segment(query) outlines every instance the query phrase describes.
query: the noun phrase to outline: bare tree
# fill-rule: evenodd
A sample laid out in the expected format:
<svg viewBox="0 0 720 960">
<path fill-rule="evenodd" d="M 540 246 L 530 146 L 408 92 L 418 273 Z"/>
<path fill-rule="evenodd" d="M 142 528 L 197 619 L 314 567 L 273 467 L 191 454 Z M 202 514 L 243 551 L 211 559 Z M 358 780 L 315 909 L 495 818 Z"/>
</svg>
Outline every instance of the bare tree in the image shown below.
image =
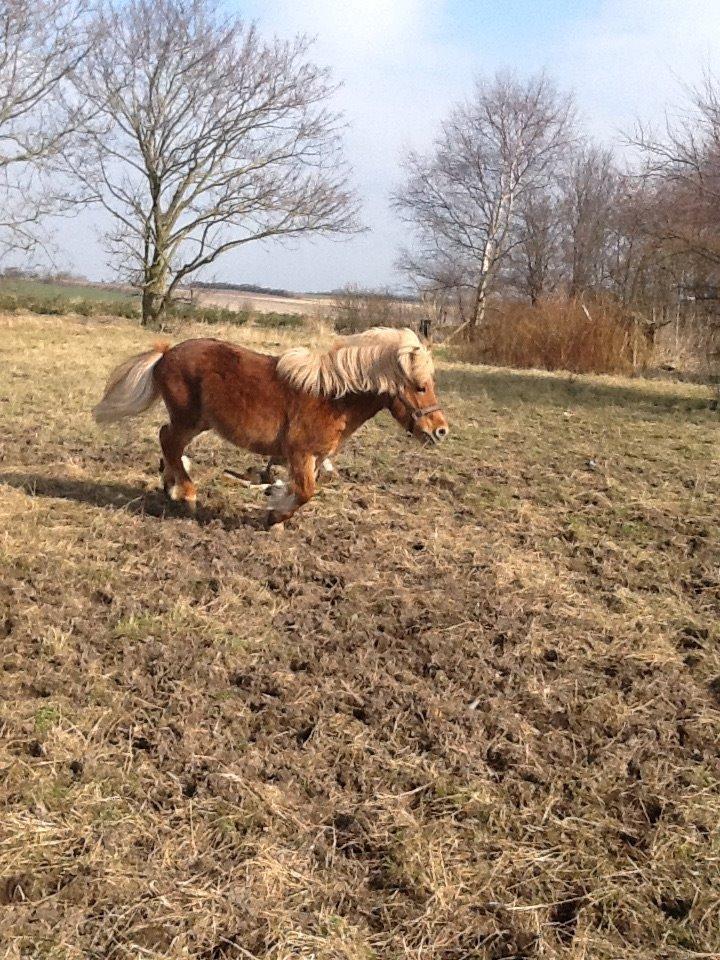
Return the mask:
<svg viewBox="0 0 720 960">
<path fill-rule="evenodd" d="M 651 228 L 655 237 L 673 243 L 677 249 L 702 258 L 714 265 L 720 265 L 720 84 L 715 76 L 707 72 L 702 86 L 690 91 L 688 109 L 674 117 L 666 115 L 664 134 L 658 134 L 650 128 L 639 126 L 632 141 L 641 151 L 644 163 L 641 175 L 652 191 L 662 191 L 663 202 L 653 204 Z"/>
<path fill-rule="evenodd" d="M 573 297 L 593 288 L 600 289 L 607 278 L 609 267 L 609 247 L 620 198 L 620 178 L 610 151 L 591 144 L 585 144 L 571 158 L 567 171 L 561 178 L 562 197 L 559 205 L 565 233 L 565 264 L 569 293 Z"/>
<path fill-rule="evenodd" d="M 89 40 L 85 20 L 86 7 L 84 0 L 1 0 L 0 5 L 0 190 L 2 197 L 0 204 L 0 245 L 5 253 L 11 250 L 29 252 L 39 241 L 39 225 L 44 216 L 58 212 L 58 199 L 45 189 L 42 176 L 48 162 L 55 158 L 77 129 L 82 117 L 82 111 L 71 106 L 64 94 L 67 82 L 86 52 Z"/>
<path fill-rule="evenodd" d="M 483 322 L 489 288 L 521 236 L 521 210 L 528 197 L 542 189 L 554 173 L 558 160 L 572 138 L 572 105 L 569 97 L 561 96 L 545 75 L 523 82 L 509 74 L 498 74 L 492 82 L 478 82 L 472 99 L 452 111 L 429 157 L 412 152 L 406 160 L 407 182 L 394 198 L 397 211 L 416 228 L 417 248 L 405 258 L 406 267 L 429 275 L 435 263 L 445 272 L 449 264 L 462 271 L 462 285 L 473 292 L 467 323 L 476 326 Z"/>
<path fill-rule="evenodd" d="M 530 301 L 534 305 L 556 287 L 559 279 L 562 223 L 558 208 L 558 201 L 553 192 L 548 190 L 530 194 L 521 208 L 520 217 L 519 242 L 513 259 L 514 263 L 512 272 L 514 283 Z"/>
<path fill-rule="evenodd" d="M 105 238 L 113 260 L 142 291 L 143 321 L 151 324 L 161 317 L 179 284 L 226 252 L 248 242 L 276 237 L 348 232 L 356 228 L 355 209 L 340 151 L 338 119 L 327 107 L 334 89 L 327 72 L 308 61 L 308 42 L 302 37 L 290 42 L 262 41 L 255 28 L 224 14 L 214 0 L 133 0 L 107 4 L 99 16 L 100 40 L 83 63 L 77 79 L 78 91 L 91 102 L 97 122 L 67 161 L 82 187 L 83 197 L 104 207 L 115 225 Z"/>
</svg>

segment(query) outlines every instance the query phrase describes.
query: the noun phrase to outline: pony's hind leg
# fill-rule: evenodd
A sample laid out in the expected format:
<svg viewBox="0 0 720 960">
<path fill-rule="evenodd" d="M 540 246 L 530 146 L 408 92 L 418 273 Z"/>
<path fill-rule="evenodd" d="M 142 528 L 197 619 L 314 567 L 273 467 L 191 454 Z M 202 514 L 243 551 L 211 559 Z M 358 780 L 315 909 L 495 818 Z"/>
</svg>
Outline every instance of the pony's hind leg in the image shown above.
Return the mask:
<svg viewBox="0 0 720 960">
<path fill-rule="evenodd" d="M 172 424 L 165 424 L 160 431 L 160 442 L 163 454 L 161 462 L 161 470 L 164 490 L 172 501 L 183 501 L 189 508 L 194 509 L 197 496 L 197 489 L 190 477 L 189 472 L 190 460 L 183 454 L 184 449 L 200 431 L 196 429 L 184 429 Z"/>
<path fill-rule="evenodd" d="M 334 465 L 329 457 L 319 458 L 318 456 L 315 471 L 316 481 L 331 476 L 335 471 Z"/>
<path fill-rule="evenodd" d="M 271 457 L 267 462 L 264 468 L 260 472 L 259 476 L 261 484 L 273 484 L 275 478 L 274 467 L 283 463 L 282 459 Z"/>
<path fill-rule="evenodd" d="M 286 521 L 305 503 L 313 497 L 316 491 L 316 470 L 315 457 L 309 454 L 296 454 L 288 457 L 288 466 L 290 474 L 290 487 L 284 485 L 271 488 L 267 521 L 269 526 Z"/>
</svg>

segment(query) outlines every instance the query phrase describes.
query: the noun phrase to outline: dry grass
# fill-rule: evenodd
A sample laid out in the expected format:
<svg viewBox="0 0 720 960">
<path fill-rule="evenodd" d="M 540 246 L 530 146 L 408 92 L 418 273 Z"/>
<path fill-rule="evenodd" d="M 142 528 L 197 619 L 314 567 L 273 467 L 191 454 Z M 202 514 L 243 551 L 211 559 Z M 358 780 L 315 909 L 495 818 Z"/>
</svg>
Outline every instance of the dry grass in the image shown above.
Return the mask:
<svg viewBox="0 0 720 960">
<path fill-rule="evenodd" d="M 0 728 L 5 746 L 0 756 L 0 940 L 7 956 L 59 960 L 203 958 L 485 960 L 514 957 L 589 960 L 716 957 L 720 951 L 720 795 L 718 791 L 720 706 L 717 419 L 701 386 L 521 373 L 441 363 L 441 390 L 455 433 L 439 453 L 417 448 L 382 417 L 362 432 L 338 461 L 340 475 L 279 537 L 256 529 L 251 520 L 262 496 L 222 478 L 223 467 L 246 464 L 246 455 L 201 438 L 194 456 L 204 502 L 197 521 L 168 513 L 156 491 L 156 422 L 149 418 L 101 434 L 87 416 L 110 366 L 149 339 L 132 325 L 16 317 L 1 320 L 0 549 Z M 245 342 L 262 334 L 244 327 L 231 333 Z"/>
<path fill-rule="evenodd" d="M 572 371 L 576 373 L 626 373 L 643 368 L 652 355 L 651 346 L 629 317 L 624 315 L 621 307 L 611 302 L 592 302 L 589 309 L 578 300 L 559 298 L 549 298 L 534 305 L 511 301 L 494 304 L 485 323 L 475 339 L 458 347 L 456 352 L 466 361 L 492 363 L 513 367 Z"/>
</svg>

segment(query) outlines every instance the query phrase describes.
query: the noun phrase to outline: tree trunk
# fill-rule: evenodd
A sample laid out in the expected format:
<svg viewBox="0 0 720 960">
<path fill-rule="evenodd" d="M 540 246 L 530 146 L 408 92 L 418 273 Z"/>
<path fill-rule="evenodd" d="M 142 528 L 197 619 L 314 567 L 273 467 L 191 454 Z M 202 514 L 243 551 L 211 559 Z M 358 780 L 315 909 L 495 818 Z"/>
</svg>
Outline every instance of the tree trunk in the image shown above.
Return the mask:
<svg viewBox="0 0 720 960">
<path fill-rule="evenodd" d="M 167 293 L 167 269 L 163 259 L 156 252 L 155 259 L 145 269 L 145 278 L 142 290 L 142 325 L 152 327 L 158 325 L 164 314 L 168 298 Z"/>
<path fill-rule="evenodd" d="M 165 304 L 163 295 L 158 293 L 155 290 L 145 287 L 142 292 L 142 315 L 141 322 L 142 326 L 153 327 L 158 325 L 164 313 Z"/>
<path fill-rule="evenodd" d="M 474 332 L 484 324 L 486 309 L 487 291 L 493 264 L 493 245 L 491 240 L 488 240 L 484 247 L 480 278 L 477 285 L 471 318 L 471 327 Z"/>
<path fill-rule="evenodd" d="M 482 277 L 478 284 L 476 291 L 471 320 L 471 327 L 476 332 L 484 323 L 485 319 L 487 298 L 488 276 L 484 271 Z"/>
</svg>

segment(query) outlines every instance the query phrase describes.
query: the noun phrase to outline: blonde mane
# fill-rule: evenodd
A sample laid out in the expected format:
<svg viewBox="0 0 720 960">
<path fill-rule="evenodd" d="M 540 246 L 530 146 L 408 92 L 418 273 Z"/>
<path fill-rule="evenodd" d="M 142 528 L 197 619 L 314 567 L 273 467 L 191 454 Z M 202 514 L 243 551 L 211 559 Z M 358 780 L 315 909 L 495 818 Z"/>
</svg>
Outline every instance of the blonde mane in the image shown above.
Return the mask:
<svg viewBox="0 0 720 960">
<path fill-rule="evenodd" d="M 405 382 L 423 384 L 433 377 L 434 369 L 430 353 L 411 329 L 377 327 L 339 339 L 328 352 L 316 352 L 303 347 L 290 349 L 279 357 L 277 369 L 278 375 L 297 389 L 313 395 L 338 398 L 350 393 L 370 393 L 395 395 Z"/>
</svg>

